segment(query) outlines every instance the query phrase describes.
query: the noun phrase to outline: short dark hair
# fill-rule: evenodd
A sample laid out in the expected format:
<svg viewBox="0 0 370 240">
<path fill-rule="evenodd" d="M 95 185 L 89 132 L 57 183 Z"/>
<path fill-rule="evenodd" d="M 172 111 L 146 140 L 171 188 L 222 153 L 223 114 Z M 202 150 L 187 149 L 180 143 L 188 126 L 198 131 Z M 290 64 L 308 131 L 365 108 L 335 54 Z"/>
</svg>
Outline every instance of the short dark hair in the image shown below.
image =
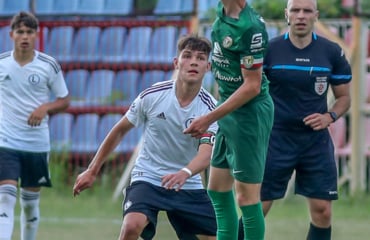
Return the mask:
<svg viewBox="0 0 370 240">
<path fill-rule="evenodd" d="M 182 50 L 187 49 L 201 51 L 205 52 L 208 57 L 210 53 L 212 48 L 212 44 L 211 43 L 207 38 L 198 36 L 197 34 L 190 34 L 188 35 L 182 36 L 179 40 L 177 44 L 177 47 L 178 55 L 180 54 Z"/>
<path fill-rule="evenodd" d="M 13 16 L 13 17 L 10 24 L 11 30 L 13 30 L 20 27 L 22 24 L 27 27 L 37 30 L 39 26 L 39 24 L 38 19 L 31 13 L 22 11 L 17 14 Z"/>
</svg>

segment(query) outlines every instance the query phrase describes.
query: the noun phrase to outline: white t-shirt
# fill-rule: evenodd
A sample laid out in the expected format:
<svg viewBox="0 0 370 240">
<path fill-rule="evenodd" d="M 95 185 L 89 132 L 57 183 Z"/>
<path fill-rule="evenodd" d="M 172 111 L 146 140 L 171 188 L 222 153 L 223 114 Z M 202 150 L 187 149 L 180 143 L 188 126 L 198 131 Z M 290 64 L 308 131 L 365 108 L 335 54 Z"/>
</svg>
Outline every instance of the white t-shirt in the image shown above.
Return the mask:
<svg viewBox="0 0 370 240">
<path fill-rule="evenodd" d="M 184 107 L 180 106 L 175 94 L 175 81 L 164 81 L 156 84 L 145 90 L 134 100 L 126 114 L 129 121 L 137 127 L 144 125 L 144 140 L 142 148 L 139 153 L 134 167 L 131 174 L 131 182 L 140 180 L 149 182 L 157 186 L 161 186 L 161 179 L 164 175 L 177 172 L 184 167 L 194 158 L 197 153 L 199 143 L 199 139 L 193 138 L 188 134 L 184 134 L 183 130 L 187 128 L 193 119 L 209 112 L 215 108 L 216 104 L 216 100 L 203 87 L 200 91 L 198 95 L 188 106 Z M 186 181 L 182 188 L 185 189 L 202 189 L 203 187 L 200 174 L 197 174 Z M 216 133 L 218 127 L 215 123 L 207 130 Z"/>
<path fill-rule="evenodd" d="M 57 97 L 66 97 L 68 92 L 60 66 L 55 59 L 43 53 L 36 51 L 33 61 L 21 67 L 15 60 L 13 56 L 13 50 L 0 55 L 0 147 L 4 147 L 19 150 L 38 152 L 45 152 L 50 150 L 50 144 L 48 122 L 48 115 L 43 119 L 40 126 L 32 127 L 26 123 L 30 115 L 36 108 L 45 103 L 49 102 L 51 92 Z"/>
</svg>

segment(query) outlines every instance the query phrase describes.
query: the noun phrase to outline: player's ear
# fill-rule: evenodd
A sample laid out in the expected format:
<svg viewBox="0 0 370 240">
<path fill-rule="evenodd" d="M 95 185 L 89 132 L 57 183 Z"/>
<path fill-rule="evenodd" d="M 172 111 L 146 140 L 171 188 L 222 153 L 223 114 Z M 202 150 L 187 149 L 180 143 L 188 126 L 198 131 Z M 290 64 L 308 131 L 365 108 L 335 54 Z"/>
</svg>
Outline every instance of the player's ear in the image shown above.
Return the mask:
<svg viewBox="0 0 370 240">
<path fill-rule="evenodd" d="M 207 67 L 207 71 L 210 71 L 211 69 L 211 64 L 212 63 L 208 62 Z"/>
<path fill-rule="evenodd" d="M 288 19 L 287 9 L 285 9 L 285 18 L 287 22 L 288 26 L 290 25 L 289 18 Z"/>
<path fill-rule="evenodd" d="M 174 69 L 178 69 L 179 68 L 178 65 L 178 59 L 176 56 L 173 61 L 174 67 Z"/>
</svg>

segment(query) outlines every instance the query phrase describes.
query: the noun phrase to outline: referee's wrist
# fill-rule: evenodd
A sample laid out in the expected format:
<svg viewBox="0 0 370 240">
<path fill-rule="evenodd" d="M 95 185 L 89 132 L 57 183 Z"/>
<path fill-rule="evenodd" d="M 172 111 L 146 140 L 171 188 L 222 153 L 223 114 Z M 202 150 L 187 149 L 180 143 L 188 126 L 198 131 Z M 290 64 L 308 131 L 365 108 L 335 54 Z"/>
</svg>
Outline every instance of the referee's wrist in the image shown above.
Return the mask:
<svg viewBox="0 0 370 240">
<path fill-rule="evenodd" d="M 188 177 L 192 177 L 193 173 L 192 172 L 189 168 L 185 167 L 180 170 L 185 172 L 190 176 Z"/>
</svg>

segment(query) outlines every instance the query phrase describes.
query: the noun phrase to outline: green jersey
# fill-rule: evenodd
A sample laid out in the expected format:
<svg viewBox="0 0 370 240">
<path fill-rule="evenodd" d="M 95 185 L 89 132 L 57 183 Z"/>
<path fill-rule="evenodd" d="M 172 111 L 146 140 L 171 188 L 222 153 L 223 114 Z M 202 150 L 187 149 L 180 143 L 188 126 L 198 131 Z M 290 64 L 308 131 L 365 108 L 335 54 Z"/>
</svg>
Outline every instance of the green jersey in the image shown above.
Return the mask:
<svg viewBox="0 0 370 240">
<path fill-rule="evenodd" d="M 262 181 L 269 138 L 272 126 L 274 106 L 268 90 L 268 80 L 263 73 L 260 94 L 255 97 L 239 108 L 218 120 L 219 129 L 217 133 L 211 162 L 212 166 L 220 168 L 227 168 L 231 170 L 231 174 L 239 181 L 249 183 L 259 183 Z M 238 19 L 234 19 L 223 15 L 223 6 L 220 2 L 217 9 L 218 17 L 213 25 L 211 37 L 213 42 L 212 65 L 213 74 L 219 86 L 219 104 L 221 104 L 228 98 L 243 84 L 242 68 L 251 70 L 261 68 L 268 41 L 268 37 L 263 20 L 253 9 L 247 6 L 241 11 Z"/>
<path fill-rule="evenodd" d="M 213 24 L 211 37 L 213 42 L 212 65 L 212 72 L 219 86 L 220 103 L 221 103 L 237 90 L 243 82 L 243 78 L 241 72 L 241 68 L 250 69 L 254 69 L 262 67 L 264 56 L 268 42 L 268 36 L 265 27 L 264 19 L 248 5 L 240 12 L 239 19 L 230 18 L 223 14 L 223 4 L 220 2 L 217 8 L 217 18 Z M 268 80 L 263 73 L 260 95 L 245 105 L 251 104 L 259 99 L 263 95 L 268 94 Z"/>
</svg>

